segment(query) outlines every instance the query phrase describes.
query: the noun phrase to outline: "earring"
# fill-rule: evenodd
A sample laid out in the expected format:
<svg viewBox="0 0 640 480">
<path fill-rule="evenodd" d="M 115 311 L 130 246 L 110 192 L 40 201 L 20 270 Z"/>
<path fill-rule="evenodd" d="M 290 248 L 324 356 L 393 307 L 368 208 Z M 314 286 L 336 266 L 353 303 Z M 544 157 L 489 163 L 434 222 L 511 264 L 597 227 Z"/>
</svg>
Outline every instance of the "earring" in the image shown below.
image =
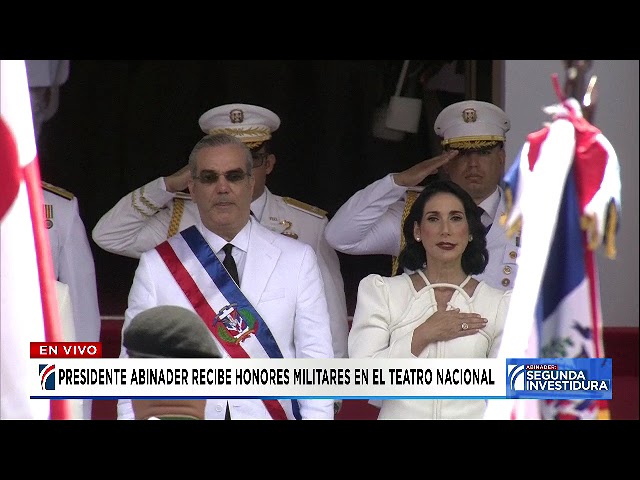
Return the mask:
<svg viewBox="0 0 640 480">
<path fill-rule="evenodd" d="M 473 235 L 470 234 L 469 237 L 469 242 L 472 242 L 473 240 Z"/>
<path fill-rule="evenodd" d="M 416 236 L 415 239 L 417 242 L 420 242 L 420 237 L 418 236 Z"/>
</svg>

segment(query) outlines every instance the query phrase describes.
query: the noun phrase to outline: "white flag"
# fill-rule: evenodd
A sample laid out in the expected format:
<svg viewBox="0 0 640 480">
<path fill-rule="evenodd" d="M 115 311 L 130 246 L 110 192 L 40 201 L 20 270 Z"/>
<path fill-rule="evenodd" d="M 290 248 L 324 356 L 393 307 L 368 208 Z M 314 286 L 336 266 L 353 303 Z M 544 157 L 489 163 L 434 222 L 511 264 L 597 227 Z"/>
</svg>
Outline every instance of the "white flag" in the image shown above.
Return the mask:
<svg viewBox="0 0 640 480">
<path fill-rule="evenodd" d="M 30 363 L 30 342 L 59 341 L 61 337 L 50 248 L 44 227 L 43 203 L 26 72 L 24 60 L 0 60 L 0 173 L 0 304 L 0 419 L 68 419 L 69 413 L 67 401 L 30 400 L 26 387 L 27 379 L 38 374 Z"/>
</svg>

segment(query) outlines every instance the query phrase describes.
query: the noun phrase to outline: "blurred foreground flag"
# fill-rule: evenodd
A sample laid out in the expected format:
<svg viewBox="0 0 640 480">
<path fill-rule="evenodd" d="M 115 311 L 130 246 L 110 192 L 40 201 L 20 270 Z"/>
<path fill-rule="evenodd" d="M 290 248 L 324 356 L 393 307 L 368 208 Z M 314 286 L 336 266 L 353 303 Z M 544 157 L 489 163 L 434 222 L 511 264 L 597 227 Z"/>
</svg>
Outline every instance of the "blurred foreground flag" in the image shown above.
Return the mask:
<svg viewBox="0 0 640 480">
<path fill-rule="evenodd" d="M 505 226 L 511 235 L 521 229 L 521 245 L 518 278 L 515 283 L 500 351 L 499 358 L 558 358 L 603 358 L 602 323 L 595 249 L 604 243 L 608 258 L 616 258 L 615 237 L 621 212 L 621 187 L 619 163 L 613 147 L 600 131 L 583 118 L 580 105 L 574 98 L 544 109 L 553 120 L 539 131 L 529 134 L 522 150 L 505 176 L 507 200 L 511 205 Z M 601 400 L 490 400 L 485 415 L 486 419 L 586 419 L 609 418 L 608 404 Z"/>
<path fill-rule="evenodd" d="M 50 247 L 44 224 L 43 201 L 31 111 L 25 64 L 24 60 L 0 60 L 0 173 L 0 293 L 0 419 L 69 419 L 68 401 L 29 400 L 28 379 L 38 374 L 30 363 L 30 342 L 61 341 L 61 336 Z"/>
</svg>

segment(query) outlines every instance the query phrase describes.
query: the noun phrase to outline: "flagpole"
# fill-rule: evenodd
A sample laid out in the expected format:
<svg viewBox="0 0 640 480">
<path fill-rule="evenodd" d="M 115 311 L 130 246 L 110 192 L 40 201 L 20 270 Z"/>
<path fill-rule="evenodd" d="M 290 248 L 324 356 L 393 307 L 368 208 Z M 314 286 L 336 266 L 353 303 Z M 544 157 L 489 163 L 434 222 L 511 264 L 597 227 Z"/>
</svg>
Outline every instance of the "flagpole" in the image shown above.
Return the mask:
<svg viewBox="0 0 640 480">
<path fill-rule="evenodd" d="M 44 200 L 37 153 L 35 159 L 23 168 L 23 173 L 28 196 L 30 213 L 31 214 L 42 304 L 45 338 L 46 342 L 58 342 L 63 341 L 55 285 L 55 276 L 50 244 L 48 234 L 45 229 L 45 220 L 43 210 Z M 68 400 L 50 400 L 50 420 L 66 420 L 71 419 L 71 410 Z"/>
<path fill-rule="evenodd" d="M 59 342 L 63 340 L 54 281 L 55 277 L 49 240 L 45 228 L 45 220 L 42 207 L 44 203 L 37 155 L 35 160 L 26 166 L 23 171 L 29 200 L 29 206 L 32 220 L 39 280 L 40 284 L 43 314 L 45 339 L 48 342 Z M 68 400 L 50 400 L 50 419 L 55 420 L 67 420 L 72 418 Z"/>
</svg>

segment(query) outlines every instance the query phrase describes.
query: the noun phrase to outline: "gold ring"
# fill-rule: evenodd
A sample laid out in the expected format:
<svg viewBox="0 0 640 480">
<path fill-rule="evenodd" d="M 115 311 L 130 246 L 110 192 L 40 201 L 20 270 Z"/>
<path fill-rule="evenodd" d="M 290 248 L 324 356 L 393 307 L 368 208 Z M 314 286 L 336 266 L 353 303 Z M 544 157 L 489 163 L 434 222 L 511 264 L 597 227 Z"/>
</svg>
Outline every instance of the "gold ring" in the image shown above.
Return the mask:
<svg viewBox="0 0 640 480">
<path fill-rule="evenodd" d="M 464 321 L 461 325 L 462 330 L 467 330 L 469 327 L 467 323 L 465 322 Z"/>
</svg>

